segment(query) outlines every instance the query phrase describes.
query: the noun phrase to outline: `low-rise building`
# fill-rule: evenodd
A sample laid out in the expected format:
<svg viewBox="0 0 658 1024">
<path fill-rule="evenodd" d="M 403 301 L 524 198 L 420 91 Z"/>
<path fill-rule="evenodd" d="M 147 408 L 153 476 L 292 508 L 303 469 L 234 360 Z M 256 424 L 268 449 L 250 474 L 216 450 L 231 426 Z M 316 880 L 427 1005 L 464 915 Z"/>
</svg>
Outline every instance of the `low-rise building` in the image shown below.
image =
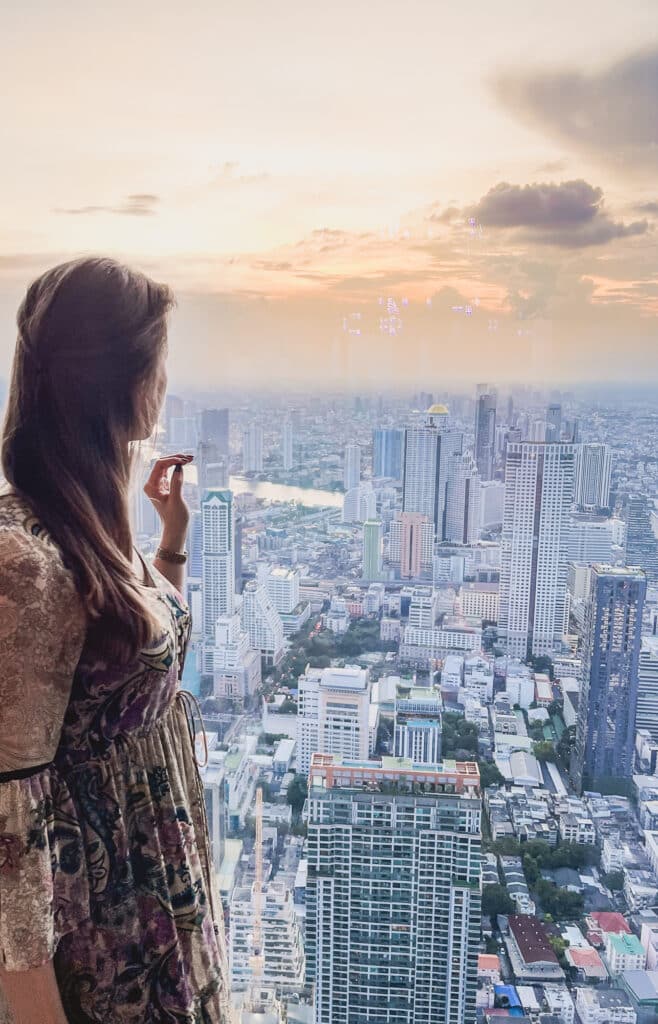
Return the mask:
<svg viewBox="0 0 658 1024">
<path fill-rule="evenodd" d="M 574 813 L 570 812 L 560 815 L 559 822 L 560 839 L 564 842 L 576 843 L 583 845 L 595 845 L 597 840 L 594 823 L 590 817 L 585 815 L 582 816 Z"/>
<path fill-rule="evenodd" d="M 637 1015 L 627 994 L 619 989 L 597 989 L 590 987 L 580 987 L 576 990 L 576 1009 L 583 1024 L 637 1024 Z"/>
<path fill-rule="evenodd" d="M 521 858 L 509 856 L 500 856 L 499 861 L 501 871 L 508 894 L 516 906 L 519 915 L 531 915 L 535 913 L 535 905 L 532 899 L 526 882 Z"/>
<path fill-rule="evenodd" d="M 509 934 L 507 946 L 513 972 L 520 981 L 564 981 L 564 975 L 541 922 L 535 916 L 525 915 L 510 915 L 509 920 Z"/>
<path fill-rule="evenodd" d="M 627 970 L 644 970 L 646 962 L 645 952 L 637 936 L 625 934 L 621 935 L 609 934 L 606 938 L 606 957 L 611 975 L 616 976 Z"/>
</svg>

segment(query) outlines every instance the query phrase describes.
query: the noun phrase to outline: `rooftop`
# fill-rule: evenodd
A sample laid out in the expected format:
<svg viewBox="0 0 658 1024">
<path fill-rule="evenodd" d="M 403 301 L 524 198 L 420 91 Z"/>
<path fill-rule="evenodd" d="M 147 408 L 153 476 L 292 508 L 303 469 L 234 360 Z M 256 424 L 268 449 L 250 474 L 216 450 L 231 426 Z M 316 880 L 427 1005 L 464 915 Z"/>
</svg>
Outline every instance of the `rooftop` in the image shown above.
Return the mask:
<svg viewBox="0 0 658 1024">
<path fill-rule="evenodd" d="M 510 915 L 509 920 L 509 925 L 520 952 L 524 960 L 527 964 L 542 962 L 558 965 L 558 959 L 549 942 L 547 934 L 538 919 L 530 915 Z"/>
<path fill-rule="evenodd" d="M 611 934 L 609 937 L 609 943 L 616 953 L 620 955 L 645 955 L 644 950 L 637 936 L 629 934 Z"/>
<path fill-rule="evenodd" d="M 463 795 L 479 795 L 480 779 L 478 764 L 474 762 L 457 762 L 448 758 L 436 765 L 416 764 L 409 759 L 390 757 L 384 757 L 380 760 L 352 761 L 343 758 L 339 755 L 314 753 L 311 759 L 310 775 L 312 786 L 324 789 L 340 788 L 370 790 L 376 790 L 382 786 L 399 785 L 402 793 L 409 786 L 422 786 L 422 793 L 445 792 L 447 786 L 450 791 Z"/>
<path fill-rule="evenodd" d="M 607 934 L 631 934 L 631 930 L 623 915 L 617 912 L 593 912 L 590 916 L 600 930 Z"/>
</svg>

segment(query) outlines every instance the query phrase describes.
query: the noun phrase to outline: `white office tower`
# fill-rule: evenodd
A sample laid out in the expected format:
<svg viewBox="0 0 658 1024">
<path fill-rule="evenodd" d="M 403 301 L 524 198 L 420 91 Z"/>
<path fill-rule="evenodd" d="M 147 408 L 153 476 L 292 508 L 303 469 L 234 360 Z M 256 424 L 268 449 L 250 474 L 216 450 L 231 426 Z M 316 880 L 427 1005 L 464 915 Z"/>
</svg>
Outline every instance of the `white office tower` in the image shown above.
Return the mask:
<svg viewBox="0 0 658 1024">
<path fill-rule="evenodd" d="M 480 530 L 486 530 L 502 524 L 504 503 L 504 483 L 500 481 L 480 481 Z"/>
<path fill-rule="evenodd" d="M 300 603 L 300 574 L 298 570 L 289 569 L 277 566 L 258 566 L 258 581 L 264 584 L 274 607 L 279 614 L 291 614 Z"/>
<path fill-rule="evenodd" d="M 567 579 L 569 518 L 574 490 L 575 446 L 570 444 L 515 443 L 508 444 L 506 461 L 504 518 L 501 545 L 499 638 L 508 656 L 524 659 L 529 655 L 550 655 L 559 648 L 567 625 Z"/>
<path fill-rule="evenodd" d="M 377 581 L 382 578 L 383 558 L 383 523 L 378 520 L 366 520 L 363 526 L 363 569 L 362 573 L 363 579 L 370 581 Z"/>
<path fill-rule="evenodd" d="M 358 760 L 367 759 L 369 751 L 369 710 L 371 685 L 368 671 L 353 666 L 343 668 L 309 669 L 299 679 L 298 733 L 299 737 L 298 760 L 298 772 L 308 774 L 312 754 L 316 752 L 333 753 Z"/>
<path fill-rule="evenodd" d="M 636 722 L 636 731 L 642 729 L 649 730 L 654 741 L 658 742 L 658 636 L 651 635 L 642 637 L 639 660 Z"/>
<path fill-rule="evenodd" d="M 347 491 L 344 497 L 342 519 L 344 523 L 354 523 L 363 522 L 376 518 L 376 495 L 371 482 L 359 484 Z"/>
<path fill-rule="evenodd" d="M 608 508 L 610 504 L 610 497 L 612 466 L 612 452 L 609 445 L 600 443 L 590 443 L 577 446 L 576 454 L 576 464 L 575 503 L 585 508 Z"/>
<path fill-rule="evenodd" d="M 250 581 L 244 587 L 241 610 L 243 628 L 249 637 L 250 646 L 260 652 L 264 667 L 277 666 L 282 659 L 285 651 L 284 629 L 281 618 L 270 598 L 266 588 L 254 581 Z"/>
<path fill-rule="evenodd" d="M 398 698 L 395 703 L 394 748 L 395 756 L 409 759 L 415 764 L 436 764 L 441 760 L 442 702 L 439 691 L 417 687 L 411 689 L 408 697 Z"/>
<path fill-rule="evenodd" d="M 240 613 L 235 613 L 218 617 L 215 629 L 215 641 L 212 652 L 213 693 L 215 697 L 235 700 L 243 704 L 253 698 L 261 681 L 261 659 L 260 652 L 252 648 L 248 634 L 242 625 Z"/>
<path fill-rule="evenodd" d="M 248 428 L 243 431 L 243 471 L 248 473 L 250 472 L 259 473 L 263 471 L 263 430 L 261 426 L 252 422 Z"/>
<path fill-rule="evenodd" d="M 446 491 L 448 476 L 454 456 L 462 454 L 463 444 L 463 435 L 449 426 L 449 412 L 445 405 L 432 405 L 428 411 L 423 425 L 405 428 L 403 475 L 403 511 L 419 513 L 426 516 L 433 525 L 435 537 L 438 541 L 443 539 Z"/>
<path fill-rule="evenodd" d="M 605 564 L 612 564 L 614 560 L 613 553 L 613 529 L 612 520 L 608 518 L 589 513 L 573 513 L 570 517 L 569 522 L 567 540 L 568 557 L 570 561 L 586 564 L 592 564 L 598 562 Z"/>
<path fill-rule="evenodd" d="M 481 489 L 477 468 L 470 453 L 454 457 L 447 481 L 444 540 L 462 544 L 474 543 L 479 539 L 481 513 L 480 509 Z"/>
<path fill-rule="evenodd" d="M 292 470 L 294 463 L 293 426 L 292 421 L 290 417 L 286 417 L 283 424 L 282 439 L 282 459 L 284 472 L 288 472 Z"/>
<path fill-rule="evenodd" d="M 409 626 L 424 629 L 433 629 L 436 623 L 438 606 L 438 593 L 430 587 L 418 587 L 413 590 L 409 606 L 408 621 Z"/>
<path fill-rule="evenodd" d="M 305 982 L 305 961 L 302 934 L 295 910 L 292 892 L 281 882 L 270 880 L 264 884 L 261 896 L 263 969 L 259 982 L 275 991 L 280 996 L 297 995 L 303 990 Z M 229 954 L 232 992 L 249 989 L 253 981 L 252 954 L 254 919 L 254 897 L 252 887 L 240 886 L 234 890 L 230 906 L 230 933 Z"/>
<path fill-rule="evenodd" d="M 308 857 L 306 946 L 307 978 L 315 990 L 313 1024 L 475 1024 L 478 950 L 481 907 L 481 804 L 478 765 L 463 762 L 418 766 L 392 758 L 356 763 L 316 753 L 311 764 L 308 797 Z"/>
<path fill-rule="evenodd" d="M 361 480 L 361 447 L 357 444 L 348 444 L 345 449 L 344 464 L 344 485 L 345 491 L 349 491 L 354 488 L 358 487 Z"/>
<path fill-rule="evenodd" d="M 201 505 L 202 531 L 203 603 L 204 637 L 214 643 L 215 625 L 219 616 L 233 615 L 235 607 L 234 518 L 233 497 L 231 490 L 218 490 L 213 489 L 205 492 Z"/>
</svg>

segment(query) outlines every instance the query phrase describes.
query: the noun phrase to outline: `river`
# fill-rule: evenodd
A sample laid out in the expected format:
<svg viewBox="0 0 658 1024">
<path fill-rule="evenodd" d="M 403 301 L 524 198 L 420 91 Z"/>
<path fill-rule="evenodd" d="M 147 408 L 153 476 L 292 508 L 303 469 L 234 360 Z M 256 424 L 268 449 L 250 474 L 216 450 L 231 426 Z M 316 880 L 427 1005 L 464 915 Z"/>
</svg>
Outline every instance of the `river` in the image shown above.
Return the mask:
<svg viewBox="0 0 658 1024">
<path fill-rule="evenodd" d="M 294 501 L 300 504 L 313 507 L 331 507 L 342 508 L 343 502 L 343 493 L 299 487 L 254 480 L 238 476 L 231 476 L 229 482 L 230 489 L 236 494 L 251 493 L 257 498 L 277 502 L 289 502 Z"/>
</svg>

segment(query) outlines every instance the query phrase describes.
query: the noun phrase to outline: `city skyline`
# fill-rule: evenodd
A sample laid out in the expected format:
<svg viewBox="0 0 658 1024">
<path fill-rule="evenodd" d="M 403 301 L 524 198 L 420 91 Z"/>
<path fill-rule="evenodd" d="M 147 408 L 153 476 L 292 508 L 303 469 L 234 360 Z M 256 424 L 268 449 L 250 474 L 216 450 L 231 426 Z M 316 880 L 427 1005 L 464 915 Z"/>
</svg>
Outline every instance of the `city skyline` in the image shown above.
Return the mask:
<svg viewBox="0 0 658 1024">
<path fill-rule="evenodd" d="M 88 250 L 110 252 L 172 283 L 180 303 L 172 322 L 170 373 L 177 386 L 316 383 L 374 387 L 431 377 L 449 381 L 472 380 L 474 354 L 482 379 L 577 381 L 656 379 L 658 370 L 653 339 L 657 309 L 654 85 L 658 60 L 655 9 L 650 0 L 634 0 L 621 11 L 610 0 L 529 12 L 515 0 L 477 11 L 445 10 L 419 0 L 400 18 L 396 5 L 384 4 L 375 20 L 366 1 L 322 12 L 291 0 L 273 12 L 248 3 L 225 19 L 216 7 L 201 1 L 191 15 L 170 4 L 141 3 L 123 24 L 123 6 L 93 10 L 78 5 L 66 24 L 42 3 L 8 12 L 2 68 L 12 105 L 2 177 L 3 241 L 0 253 L 0 376 L 6 376 L 17 305 L 29 279 L 53 263 Z M 40 76 L 21 57 L 21 39 L 29 38 Z M 100 33 L 102 52 L 88 45 Z M 590 31 L 596 17 L 596 48 Z"/>
</svg>

